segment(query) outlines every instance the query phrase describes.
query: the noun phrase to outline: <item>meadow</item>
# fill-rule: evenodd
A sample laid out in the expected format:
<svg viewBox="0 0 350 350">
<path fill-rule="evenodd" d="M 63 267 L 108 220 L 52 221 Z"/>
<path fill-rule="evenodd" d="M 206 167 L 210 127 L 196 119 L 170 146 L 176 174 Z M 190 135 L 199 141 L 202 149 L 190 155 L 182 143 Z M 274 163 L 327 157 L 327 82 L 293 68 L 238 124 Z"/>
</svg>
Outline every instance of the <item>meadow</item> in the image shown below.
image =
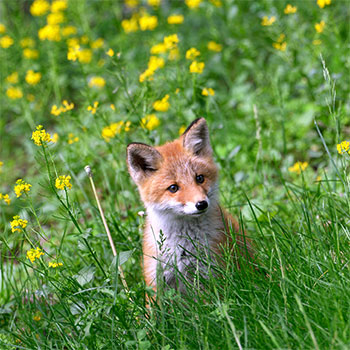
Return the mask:
<svg viewBox="0 0 350 350">
<path fill-rule="evenodd" d="M 118 1 L 68 0 L 0 1 L 0 141 L 0 349 L 350 349 L 350 190 L 349 3 L 341 0 L 276 1 L 210 0 L 132 0 Z M 125 158 L 127 144 L 136 141 L 156 145 L 177 137 L 197 117 L 205 117 L 209 126 L 214 155 L 220 171 L 220 197 L 222 205 L 237 218 L 255 244 L 255 261 L 242 261 L 238 270 L 227 251 L 225 267 L 214 267 L 216 276 L 200 282 L 206 287 L 190 286 L 188 295 L 182 296 L 172 289 L 160 289 L 154 302 L 147 309 L 146 300 L 154 292 L 144 284 L 141 270 L 143 213 L 144 208 L 127 170 Z M 94 181 L 117 252 L 113 254 L 85 168 L 91 166 Z M 125 276 L 125 287 L 120 276 L 121 267 Z"/>
</svg>

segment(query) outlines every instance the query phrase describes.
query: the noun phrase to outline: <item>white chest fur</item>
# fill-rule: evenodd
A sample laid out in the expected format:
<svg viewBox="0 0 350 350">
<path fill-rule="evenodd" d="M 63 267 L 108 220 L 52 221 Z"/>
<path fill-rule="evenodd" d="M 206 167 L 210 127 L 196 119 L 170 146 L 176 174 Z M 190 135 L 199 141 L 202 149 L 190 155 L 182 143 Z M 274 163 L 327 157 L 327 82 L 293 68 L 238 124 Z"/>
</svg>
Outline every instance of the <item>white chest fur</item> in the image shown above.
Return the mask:
<svg viewBox="0 0 350 350">
<path fill-rule="evenodd" d="M 181 216 L 175 216 L 172 214 L 164 214 L 164 211 L 159 211 L 152 207 L 147 209 L 148 216 L 145 237 L 154 246 L 156 253 L 156 258 L 152 267 L 154 278 L 163 278 L 167 285 L 184 291 L 185 287 L 183 282 L 185 278 L 189 283 L 193 282 L 196 273 L 204 277 L 208 274 L 208 258 L 210 255 L 210 248 L 222 233 L 223 228 L 222 219 L 218 213 L 217 205 L 212 205 L 208 211 L 197 217 Z"/>
</svg>

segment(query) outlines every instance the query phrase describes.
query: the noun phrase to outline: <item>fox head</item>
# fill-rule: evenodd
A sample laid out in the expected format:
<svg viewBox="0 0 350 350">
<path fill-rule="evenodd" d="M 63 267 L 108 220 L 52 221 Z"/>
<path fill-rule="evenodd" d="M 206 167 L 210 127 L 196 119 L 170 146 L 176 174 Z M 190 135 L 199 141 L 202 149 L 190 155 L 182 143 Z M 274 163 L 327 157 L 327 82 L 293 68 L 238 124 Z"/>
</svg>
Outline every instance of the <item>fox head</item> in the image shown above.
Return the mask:
<svg viewBox="0 0 350 350">
<path fill-rule="evenodd" d="M 129 173 L 138 187 L 142 199 L 146 207 L 166 214 L 178 216 L 196 217 L 201 215 L 214 206 L 216 199 L 217 182 L 218 172 L 212 156 L 212 149 L 210 144 L 208 127 L 204 117 L 192 122 L 183 134 L 177 139 L 158 147 L 154 147 L 141 143 L 130 143 L 127 148 L 127 161 Z"/>
</svg>

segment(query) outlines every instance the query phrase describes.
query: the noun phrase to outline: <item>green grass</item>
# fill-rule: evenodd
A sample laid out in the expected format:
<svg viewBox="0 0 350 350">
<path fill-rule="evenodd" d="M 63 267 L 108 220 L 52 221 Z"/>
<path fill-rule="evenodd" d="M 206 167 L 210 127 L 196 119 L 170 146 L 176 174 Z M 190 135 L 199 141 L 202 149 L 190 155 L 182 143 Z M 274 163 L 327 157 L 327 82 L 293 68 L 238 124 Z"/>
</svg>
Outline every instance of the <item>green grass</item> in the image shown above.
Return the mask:
<svg viewBox="0 0 350 350">
<path fill-rule="evenodd" d="M 158 26 L 153 30 L 125 33 L 121 23 L 140 11 L 140 6 L 132 9 L 120 2 L 71 0 L 63 11 L 65 19 L 59 29 L 72 24 L 78 32 L 68 38 L 79 38 L 80 47 L 92 50 L 91 62 L 85 63 L 67 59 L 67 36 L 58 41 L 40 40 L 37 32 L 45 25 L 48 12 L 38 18 L 30 14 L 31 1 L 4 1 L 0 3 L 1 22 L 7 31 L 0 30 L 1 88 L 0 149 L 0 193 L 9 195 L 11 203 L 0 200 L 0 349 L 348 349 L 350 345 L 350 247 L 349 154 L 338 154 L 336 145 L 349 139 L 349 8 L 347 2 L 334 0 L 322 9 L 313 1 L 291 3 L 298 8 L 295 14 L 283 14 L 288 2 L 221 0 L 221 8 L 206 0 L 196 9 L 190 9 L 183 1 L 166 1 L 159 7 L 150 7 L 143 1 L 148 13 L 158 17 Z M 236 217 L 255 243 L 256 262 L 242 261 L 238 270 L 227 251 L 225 268 L 213 267 L 213 276 L 204 281 L 198 277 L 186 296 L 180 296 L 174 290 L 160 289 L 155 303 L 146 309 L 146 296 L 153 293 L 144 284 L 141 271 L 142 217 L 137 213 L 144 209 L 126 168 L 125 153 L 127 143 L 136 141 L 157 145 L 177 137 L 181 128 L 202 115 L 208 121 L 215 158 L 220 170 L 220 195 L 222 204 Z M 151 47 L 175 32 L 178 36 L 179 59 L 171 60 L 167 52 L 157 56 L 164 58 L 164 66 L 156 71 L 151 81 L 139 82 L 139 77 L 147 68 Z M 91 164 L 95 182 L 119 256 L 114 259 L 84 167 Z M 58 142 L 42 147 L 34 144 L 30 137 L 38 124 L 44 126 L 45 131 L 59 136 Z M 186 52 L 191 46 L 201 51 L 197 61 L 206 63 L 202 74 L 190 73 Z M 103 128 L 122 121 L 130 123 L 130 130 L 117 133 L 107 142 L 102 136 Z M 33 38 L 39 58 L 25 59 L 20 42 L 25 37 Z M 33 186 L 28 193 L 16 198 L 13 188 L 19 177 Z M 151 131 L 140 126 L 141 118 L 154 113 L 161 123 Z M 63 191 L 54 186 L 58 175 L 71 175 L 72 189 Z M 50 114 L 53 105 L 61 106 L 63 100 L 74 103 L 74 108 L 57 116 Z M 12 233 L 10 223 L 16 214 L 29 222 L 24 229 Z M 153 111 L 153 103 L 168 94 L 170 107 L 166 112 Z M 31 247 L 40 247 L 45 254 L 32 263 L 25 256 Z M 29 85 L 24 78 L 30 69 L 42 74 L 37 85 Z M 183 24 L 169 25 L 166 18 L 173 13 L 185 15 Z M 297 160 L 309 164 L 300 174 L 288 170 Z M 8 97 L 8 89 L 14 86 L 22 90 L 23 97 L 16 99 Z M 276 50 L 272 45 L 283 32 L 286 51 Z M 124 289 L 118 273 L 118 260 L 122 264 L 129 290 Z M 104 77 L 106 84 L 102 87 L 89 87 L 93 76 Z M 209 40 L 221 44 L 223 49 L 217 53 L 207 48 Z M 261 26 L 263 15 L 277 19 L 271 26 Z M 92 49 L 90 44 L 99 38 L 104 38 L 103 47 Z M 6 34 L 14 40 L 9 48 L 1 47 Z M 215 96 L 202 96 L 202 88 L 214 88 Z M 317 33 L 314 26 L 324 20 L 326 25 L 322 33 Z M 100 103 L 94 115 L 86 109 L 96 101 Z M 7 76 L 18 72 L 18 83 L 9 82 Z M 51 261 L 62 262 L 62 266 L 53 269 L 47 265 Z M 105 54 L 110 47 L 116 52 L 112 58 Z M 199 281 L 206 287 L 198 291 Z M 77 136 L 78 142 L 68 143 Z"/>
</svg>

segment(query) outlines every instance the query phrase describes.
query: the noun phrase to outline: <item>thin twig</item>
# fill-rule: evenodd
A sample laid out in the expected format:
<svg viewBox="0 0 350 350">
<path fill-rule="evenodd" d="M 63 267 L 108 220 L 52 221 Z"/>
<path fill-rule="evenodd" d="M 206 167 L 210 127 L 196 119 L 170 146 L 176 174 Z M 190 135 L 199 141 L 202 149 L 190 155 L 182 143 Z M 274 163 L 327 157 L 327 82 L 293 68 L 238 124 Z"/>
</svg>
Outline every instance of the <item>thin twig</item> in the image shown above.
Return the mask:
<svg viewBox="0 0 350 350">
<path fill-rule="evenodd" d="M 105 228 L 113 254 L 114 257 L 117 256 L 117 252 L 114 243 L 109 229 L 105 218 L 104 213 L 99 200 L 94 183 L 92 175 L 91 167 L 88 165 L 84 168 L 90 180 L 94 195 L 96 199 L 99 211 Z M 119 264 L 118 269 L 119 273 L 121 277 L 122 282 L 125 289 L 127 291 L 129 290 L 127 285 L 122 267 Z"/>
</svg>

